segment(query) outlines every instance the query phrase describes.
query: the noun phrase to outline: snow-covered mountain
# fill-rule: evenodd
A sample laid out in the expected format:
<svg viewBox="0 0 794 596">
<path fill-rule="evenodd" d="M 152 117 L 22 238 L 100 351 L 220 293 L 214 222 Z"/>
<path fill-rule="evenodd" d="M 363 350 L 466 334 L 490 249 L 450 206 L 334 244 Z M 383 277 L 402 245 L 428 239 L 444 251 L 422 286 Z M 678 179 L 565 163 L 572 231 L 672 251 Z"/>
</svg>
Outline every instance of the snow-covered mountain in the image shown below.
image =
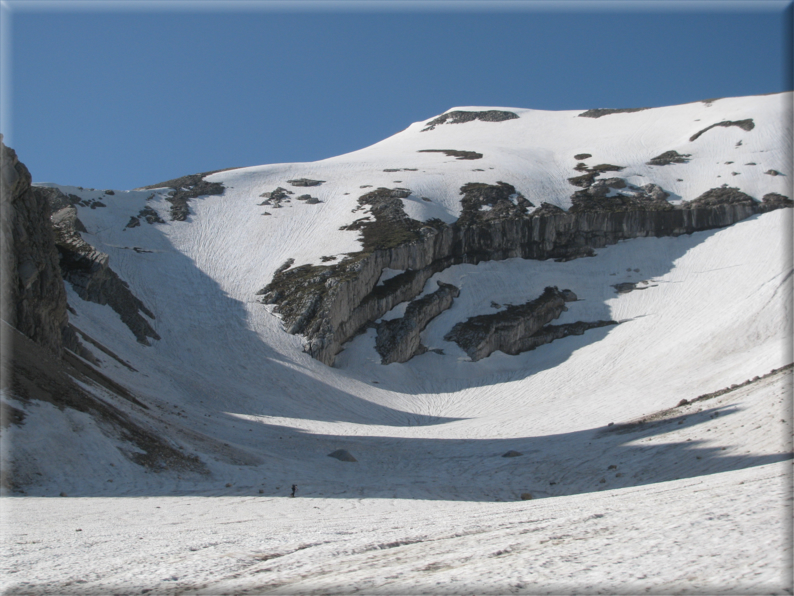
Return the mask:
<svg viewBox="0 0 794 596">
<path fill-rule="evenodd" d="M 127 583 L 162 591 L 261 591 L 278 584 L 283 592 L 356 588 L 396 592 L 482 586 L 500 592 L 575 585 L 683 588 L 780 589 L 792 578 L 781 557 L 786 544 L 784 479 L 790 472 L 792 278 L 791 231 L 792 163 L 791 94 L 718 99 L 664 108 L 554 112 L 498 107 L 457 107 L 367 148 L 319 162 L 269 165 L 188 176 L 136 190 L 100 190 L 37 182 L 32 192 L 50 204 L 69 309 L 65 357 L 61 361 L 19 338 L 14 375 L 25 382 L 4 386 L 3 397 L 14 422 L 3 425 L 5 490 L 14 495 L 89 497 L 186 496 L 180 503 L 205 511 L 194 496 L 232 495 L 302 519 L 291 537 L 255 547 L 262 556 L 233 570 L 213 554 L 209 572 L 189 556 L 173 585 L 106 570 L 107 560 L 98 555 L 96 590 Z M 560 512 L 601 516 L 605 495 L 626 506 L 626 519 L 605 525 L 607 538 L 659 544 L 658 556 L 643 554 L 645 579 L 599 537 L 598 572 L 575 575 L 573 562 L 554 580 L 541 569 L 537 544 L 548 543 L 561 556 L 585 556 L 567 540 L 572 528 L 554 521 L 542 538 L 517 535 L 516 525 Z M 681 518 L 680 536 L 692 557 L 710 556 L 710 567 L 687 573 L 672 565 L 652 575 L 648 570 L 676 549 L 664 530 L 669 518 Z M 75 578 L 69 570 L 43 570 L 47 557 L 17 546 L 18 565 L 56 592 Z M 366 563 L 361 554 L 387 543 L 437 567 L 398 571 L 393 559 Z M 7 509 L 20 516 L 52 507 L 74 520 L 69 500 L 13 499 Z M 265 561 L 304 549 L 298 566 Z M 354 575 L 325 569 L 331 558 L 344 559 Z M 703 531 L 722 543 L 716 555 L 701 540 Z M 647 523 L 648 537 L 631 534 L 634 523 Z M 5 585 L 24 592 L 24 584 L 8 574 Z M 339 538 L 336 523 L 361 537 Z M 741 545 L 726 539 L 738 530 L 746 539 Z M 6 532 L 25 531 L 9 517 Z M 361 503 L 363 518 L 344 503 Z M 318 506 L 324 518 L 305 522 Z M 235 533 L 240 550 L 254 549 Z M 59 557 L 78 556 L 62 545 Z M 288 500 L 293 484 L 302 500 Z"/>
</svg>

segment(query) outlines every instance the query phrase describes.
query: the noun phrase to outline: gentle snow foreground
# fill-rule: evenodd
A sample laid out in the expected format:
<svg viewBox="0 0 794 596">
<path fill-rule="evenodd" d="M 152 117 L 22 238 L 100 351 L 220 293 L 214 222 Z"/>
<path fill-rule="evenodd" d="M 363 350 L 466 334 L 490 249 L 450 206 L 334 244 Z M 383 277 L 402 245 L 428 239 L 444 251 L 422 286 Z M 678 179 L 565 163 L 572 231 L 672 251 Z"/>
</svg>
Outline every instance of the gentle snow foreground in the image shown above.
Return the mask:
<svg viewBox="0 0 794 596">
<path fill-rule="evenodd" d="M 149 405 L 148 412 L 108 394 L 102 397 L 206 464 L 206 473 L 143 469 L 121 453 L 131 447 L 107 431 L 100 419 L 45 403 L 3 398 L 26 413 L 24 424 L 3 430 L 4 454 L 25 479 L 25 494 L 2 498 L 3 590 L 11 594 L 256 594 L 371 593 L 389 594 L 624 593 L 792 594 L 791 332 L 792 318 L 791 208 L 756 215 L 727 228 L 675 237 L 633 239 L 597 250 L 597 256 L 564 262 L 513 259 L 451 266 L 427 281 L 426 294 L 443 281 L 461 288 L 460 297 L 421 333 L 429 352 L 401 364 L 381 365 L 372 328 L 346 344 L 332 368 L 310 358 L 256 293 L 288 257 L 298 265 L 360 249 L 356 233 L 338 229 L 362 214 L 352 212 L 364 186 L 410 187 L 404 210 L 415 219 L 453 221 L 460 213 L 460 186 L 472 180 L 508 182 L 538 206 L 541 198 L 568 208 L 575 153 L 592 152 L 598 161 L 626 166 L 625 178 L 640 184 L 650 179 L 672 192 L 671 202 L 689 200 L 727 180 L 753 196 L 776 191 L 790 196 L 791 133 L 778 127 L 791 94 L 738 98 L 587 119 L 570 112 L 517 111 L 519 119 L 496 123 L 445 124 L 423 133 L 424 122 L 360 152 L 310 164 L 282 164 L 213 174 L 227 188 L 223 195 L 192 199 L 188 221 L 123 228 L 147 204 L 169 219 L 164 193 L 136 191 L 105 194 L 66 186 L 63 191 L 106 202 L 105 208 L 79 210 L 87 241 L 110 255 L 112 266 L 153 313 L 159 340 L 144 348 L 109 307 L 81 300 L 68 284 L 71 323 L 114 353 L 92 349 L 104 372 Z M 476 363 L 443 336 L 458 321 L 536 297 L 550 284 L 577 293 L 558 323 L 612 319 L 621 324 L 592 330 L 513 356 L 497 352 Z M 310 191 L 321 203 L 290 203 L 263 217 L 260 194 L 299 176 L 326 181 Z M 690 142 L 692 132 L 718 121 L 737 121 L 750 115 L 756 123 L 752 132 L 721 126 Z M 690 163 L 648 167 L 648 159 L 672 148 L 692 156 Z M 463 161 L 419 149 L 479 150 L 482 160 Z M 351 452 L 356 463 L 327 457 L 338 448 Z M 615 284 L 637 283 L 636 291 L 616 293 Z M 404 303 L 382 318 L 402 316 Z"/>
</svg>

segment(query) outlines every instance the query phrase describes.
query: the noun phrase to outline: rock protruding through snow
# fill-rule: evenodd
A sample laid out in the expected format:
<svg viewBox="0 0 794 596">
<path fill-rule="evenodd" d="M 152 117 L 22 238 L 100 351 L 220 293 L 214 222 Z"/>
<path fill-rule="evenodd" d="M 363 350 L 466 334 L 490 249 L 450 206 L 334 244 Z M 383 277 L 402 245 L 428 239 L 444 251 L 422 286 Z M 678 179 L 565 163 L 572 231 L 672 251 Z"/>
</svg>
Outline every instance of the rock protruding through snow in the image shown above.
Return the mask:
<svg viewBox="0 0 794 596">
<path fill-rule="evenodd" d="M 414 356 L 423 353 L 427 349 L 421 344 L 420 334 L 429 322 L 452 305 L 454 298 L 458 297 L 460 293 L 459 289 L 454 285 L 438 282 L 438 289 L 434 292 L 413 301 L 407 306 L 404 316 L 398 319 L 389 320 L 380 323 L 376 340 L 376 349 L 382 358 L 382 364 L 388 364 L 396 362 L 406 362 Z"/>
<path fill-rule="evenodd" d="M 551 286 L 546 288 L 541 296 L 524 304 L 510 306 L 496 313 L 477 316 L 457 324 L 443 339 L 454 342 L 468 354 L 473 362 L 486 357 L 497 350 L 510 354 L 516 354 L 526 350 L 525 341 L 551 321 L 559 317 L 565 309 L 566 296 L 570 299 L 573 293 L 566 294 Z"/>
</svg>

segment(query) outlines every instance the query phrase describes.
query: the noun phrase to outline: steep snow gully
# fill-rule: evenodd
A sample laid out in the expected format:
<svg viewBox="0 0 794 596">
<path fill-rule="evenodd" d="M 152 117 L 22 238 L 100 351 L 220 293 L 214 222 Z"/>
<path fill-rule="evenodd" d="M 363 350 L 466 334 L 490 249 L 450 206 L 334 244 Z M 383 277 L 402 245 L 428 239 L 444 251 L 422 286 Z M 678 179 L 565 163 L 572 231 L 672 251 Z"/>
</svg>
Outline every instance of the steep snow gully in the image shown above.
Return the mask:
<svg viewBox="0 0 794 596">
<path fill-rule="evenodd" d="M 2 499 L 2 590 L 8 594 L 621 593 L 792 593 L 792 151 L 791 92 L 645 109 L 552 112 L 502 107 L 455 107 L 365 149 L 318 162 L 270 165 L 189 175 L 137 190 L 95 189 L 34 181 L 12 150 L 3 146 Z"/>
</svg>

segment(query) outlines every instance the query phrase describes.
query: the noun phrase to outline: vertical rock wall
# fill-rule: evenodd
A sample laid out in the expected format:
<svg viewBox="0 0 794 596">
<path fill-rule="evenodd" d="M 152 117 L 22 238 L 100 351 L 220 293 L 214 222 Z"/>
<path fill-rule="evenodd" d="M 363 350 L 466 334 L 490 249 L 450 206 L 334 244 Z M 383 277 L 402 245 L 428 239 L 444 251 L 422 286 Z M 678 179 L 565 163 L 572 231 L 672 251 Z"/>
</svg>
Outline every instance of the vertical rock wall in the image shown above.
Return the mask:
<svg viewBox="0 0 794 596">
<path fill-rule="evenodd" d="M 60 274 L 59 257 L 50 220 L 50 210 L 47 201 L 31 192 L 31 176 L 24 164 L 20 162 L 14 150 L 4 146 L 0 137 L 0 214 L 2 237 L 2 319 L 53 353 L 60 356 L 63 345 L 63 337 L 68 329 L 66 294 Z"/>
</svg>

